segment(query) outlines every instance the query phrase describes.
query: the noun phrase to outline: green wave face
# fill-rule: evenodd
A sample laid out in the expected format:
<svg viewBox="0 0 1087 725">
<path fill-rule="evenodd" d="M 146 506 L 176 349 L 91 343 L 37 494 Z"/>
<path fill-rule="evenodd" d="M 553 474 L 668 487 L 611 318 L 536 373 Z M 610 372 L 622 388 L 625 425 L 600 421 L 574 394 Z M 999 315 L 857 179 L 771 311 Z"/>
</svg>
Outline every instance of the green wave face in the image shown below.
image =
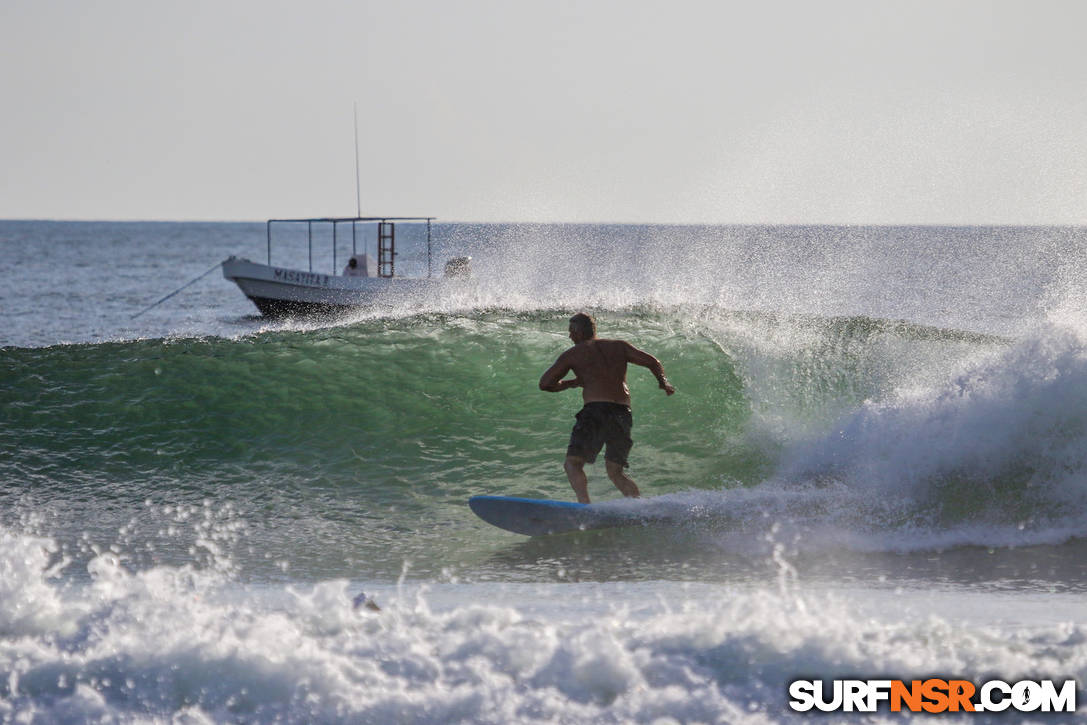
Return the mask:
<svg viewBox="0 0 1087 725">
<path fill-rule="evenodd" d="M 250 468 L 335 485 L 427 479 L 449 494 L 552 477 L 580 400 L 576 391 L 556 396 L 537 389 L 539 375 L 567 345 L 564 315 L 492 315 L 423 317 L 307 332 L 278 332 L 237 340 L 213 339 L 139 342 L 3 351 L 8 417 L 1 440 L 23 472 L 48 479 L 123 475 L 127 483 L 149 481 L 173 471 L 191 480 L 236 469 L 239 481 Z M 741 432 L 750 413 L 732 359 L 708 338 L 681 332 L 659 319 L 620 315 L 609 333 L 627 338 L 661 358 L 685 394 L 666 400 L 647 371 L 632 367 L 629 376 L 636 404 L 640 466 L 682 462 L 691 476 L 719 453 L 720 439 Z"/>
</svg>

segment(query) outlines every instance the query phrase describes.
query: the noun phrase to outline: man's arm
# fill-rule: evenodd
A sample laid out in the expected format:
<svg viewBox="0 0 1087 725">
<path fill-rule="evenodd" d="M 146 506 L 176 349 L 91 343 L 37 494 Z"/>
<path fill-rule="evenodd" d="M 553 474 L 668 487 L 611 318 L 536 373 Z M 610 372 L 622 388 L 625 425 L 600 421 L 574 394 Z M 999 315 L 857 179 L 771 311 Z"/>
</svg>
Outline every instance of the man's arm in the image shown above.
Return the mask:
<svg viewBox="0 0 1087 725">
<path fill-rule="evenodd" d="M 653 356 L 635 347 L 629 343 L 624 343 L 624 348 L 626 352 L 626 358 L 628 362 L 647 368 L 651 371 L 658 381 L 660 388 L 665 391 L 667 395 L 671 395 L 675 393 L 675 388 L 668 380 L 664 373 L 663 367 L 659 360 Z"/>
<path fill-rule="evenodd" d="M 568 380 L 561 380 L 571 369 L 564 352 L 556 361 L 543 375 L 539 382 L 539 388 L 544 391 L 555 392 L 560 392 L 564 390 L 581 386 L 581 381 L 578 377 Z"/>
</svg>

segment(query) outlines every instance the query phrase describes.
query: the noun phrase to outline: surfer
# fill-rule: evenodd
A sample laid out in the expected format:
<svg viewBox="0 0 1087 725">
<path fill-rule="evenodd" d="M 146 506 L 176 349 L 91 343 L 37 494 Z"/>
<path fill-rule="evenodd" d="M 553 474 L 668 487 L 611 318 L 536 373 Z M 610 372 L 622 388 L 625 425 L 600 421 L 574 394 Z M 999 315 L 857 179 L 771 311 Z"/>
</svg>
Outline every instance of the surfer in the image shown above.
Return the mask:
<svg viewBox="0 0 1087 725">
<path fill-rule="evenodd" d="M 569 323 L 569 336 L 574 346 L 563 352 L 541 378 L 539 384 L 541 391 L 557 392 L 581 386 L 584 405 L 576 417 L 563 467 L 579 502 L 589 504 L 588 483 L 584 468 L 585 462 L 592 463 L 606 443 L 605 461 L 608 477 L 625 497 L 640 497 L 638 486 L 624 472 L 632 443 L 631 436 L 632 420 L 630 392 L 626 382 L 627 363 L 631 363 L 650 369 L 667 395 L 671 396 L 676 391 L 665 375 L 661 362 L 651 355 L 622 340 L 600 339 L 596 337 L 596 323 L 589 314 L 579 313 L 571 317 Z M 570 370 L 574 372 L 574 378 L 562 380 Z"/>
</svg>

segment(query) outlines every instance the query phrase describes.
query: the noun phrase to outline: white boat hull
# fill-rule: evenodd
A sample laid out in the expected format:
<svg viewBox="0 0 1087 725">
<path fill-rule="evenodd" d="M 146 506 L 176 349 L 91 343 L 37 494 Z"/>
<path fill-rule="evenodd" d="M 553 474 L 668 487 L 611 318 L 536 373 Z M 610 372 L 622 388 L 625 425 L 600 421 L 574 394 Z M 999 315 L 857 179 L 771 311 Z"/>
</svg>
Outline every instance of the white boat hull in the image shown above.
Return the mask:
<svg viewBox="0 0 1087 725">
<path fill-rule="evenodd" d="M 419 278 L 350 277 L 276 267 L 231 256 L 222 263 L 223 277 L 234 282 L 265 316 L 274 317 L 336 313 L 354 308 L 371 306 L 383 302 L 391 302 L 404 295 L 412 295 L 428 291 L 441 284 L 441 279 Z"/>
</svg>

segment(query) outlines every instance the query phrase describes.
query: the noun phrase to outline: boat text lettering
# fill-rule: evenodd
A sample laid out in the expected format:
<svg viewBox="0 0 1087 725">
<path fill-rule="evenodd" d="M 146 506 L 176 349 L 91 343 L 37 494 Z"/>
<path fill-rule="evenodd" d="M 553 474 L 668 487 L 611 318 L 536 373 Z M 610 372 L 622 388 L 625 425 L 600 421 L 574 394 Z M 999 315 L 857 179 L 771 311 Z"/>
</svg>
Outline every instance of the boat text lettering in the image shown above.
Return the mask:
<svg viewBox="0 0 1087 725">
<path fill-rule="evenodd" d="M 304 285 L 330 287 L 330 276 L 323 274 L 275 268 L 274 271 L 275 280 Z"/>
</svg>

